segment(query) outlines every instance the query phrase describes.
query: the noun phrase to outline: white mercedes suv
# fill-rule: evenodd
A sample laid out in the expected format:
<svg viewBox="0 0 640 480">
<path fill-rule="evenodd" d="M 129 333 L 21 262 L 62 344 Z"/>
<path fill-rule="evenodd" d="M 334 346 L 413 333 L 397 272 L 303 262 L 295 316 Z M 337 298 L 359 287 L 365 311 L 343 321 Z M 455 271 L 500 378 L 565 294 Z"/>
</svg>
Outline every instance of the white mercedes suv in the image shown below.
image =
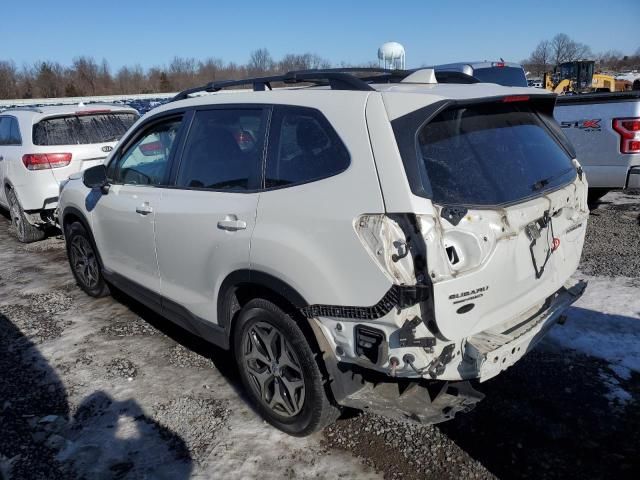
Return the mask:
<svg viewBox="0 0 640 480">
<path fill-rule="evenodd" d="M 584 291 L 585 284 L 572 279 L 580 258 L 588 215 L 586 178 L 553 117 L 554 95 L 492 84 L 438 84 L 432 69 L 408 72 L 304 71 L 273 77 L 213 83 L 184 92 L 138 121 L 125 135 L 105 164 L 72 176 L 60 194 L 60 214 L 71 268 L 80 287 L 91 296 L 103 296 L 114 286 L 192 332 L 231 352 L 249 395 L 267 421 L 290 434 L 303 435 L 323 427 L 345 406 L 427 423 L 440 422 L 469 409 L 484 396 L 471 385 L 492 378 L 524 356 Z M 253 85 L 253 91 L 189 96 L 244 84 Z M 270 88 L 278 83 L 295 84 L 294 88 Z"/>
<path fill-rule="evenodd" d="M 0 206 L 9 209 L 12 222 L 15 227 L 19 241 L 26 243 L 42 239 L 45 235 L 45 227 L 55 223 L 54 213 L 57 206 L 59 186 L 71 174 L 102 163 L 118 140 L 139 117 L 135 110 L 125 106 L 101 105 L 86 105 L 51 106 L 11 109 L 0 112 Z"/>
</svg>

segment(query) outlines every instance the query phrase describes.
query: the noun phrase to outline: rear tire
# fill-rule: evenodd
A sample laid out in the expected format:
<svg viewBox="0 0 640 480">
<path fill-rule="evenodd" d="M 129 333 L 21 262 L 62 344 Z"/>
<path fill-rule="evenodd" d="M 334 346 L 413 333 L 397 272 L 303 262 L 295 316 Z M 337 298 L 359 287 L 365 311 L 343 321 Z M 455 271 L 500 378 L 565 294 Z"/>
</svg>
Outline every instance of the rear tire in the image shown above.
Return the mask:
<svg viewBox="0 0 640 480">
<path fill-rule="evenodd" d="M 101 264 L 92 239 L 82 224 L 78 222 L 74 222 L 66 228 L 65 236 L 68 258 L 72 273 L 77 283 L 84 292 L 93 297 L 102 297 L 109 294 L 109 288 L 103 277 Z"/>
<path fill-rule="evenodd" d="M 19 202 L 13 189 L 8 189 L 7 194 L 9 205 L 9 210 L 12 224 L 16 231 L 18 240 L 22 243 L 30 243 L 41 240 L 45 237 L 45 231 L 29 223 L 22 207 Z"/>
<path fill-rule="evenodd" d="M 264 419 L 280 430 L 295 436 L 305 436 L 323 428 L 337 419 L 340 412 L 330 401 L 325 390 L 322 376 L 314 354 L 302 331 L 292 319 L 273 303 L 262 299 L 254 299 L 247 303 L 241 311 L 234 333 L 234 351 L 237 364 L 243 384 L 254 405 Z"/>
</svg>

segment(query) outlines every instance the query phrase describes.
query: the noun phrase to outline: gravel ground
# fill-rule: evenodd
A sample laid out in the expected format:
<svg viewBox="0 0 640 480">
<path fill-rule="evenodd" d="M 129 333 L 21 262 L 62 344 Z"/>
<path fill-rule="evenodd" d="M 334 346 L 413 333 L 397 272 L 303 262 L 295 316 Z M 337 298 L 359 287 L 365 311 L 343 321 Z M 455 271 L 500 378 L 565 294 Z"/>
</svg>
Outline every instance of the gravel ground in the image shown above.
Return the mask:
<svg viewBox="0 0 640 480">
<path fill-rule="evenodd" d="M 223 353 L 184 332 L 131 301 L 121 298 L 90 299 L 74 286 L 65 261 L 64 244 L 54 236 L 35 246 L 20 246 L 9 233 L 6 220 L 0 216 L 0 373 L 0 398 L 0 478 L 298 478 L 633 478 L 640 469 L 640 376 L 635 372 L 623 375 L 604 361 L 544 342 L 510 370 L 478 387 L 487 397 L 474 411 L 433 427 L 397 422 L 366 413 L 346 416 L 320 434 L 301 439 L 286 436 L 265 424 L 245 402 L 232 361 Z M 638 263 L 640 196 L 618 193 L 606 196 L 590 217 L 581 270 L 587 275 L 639 277 Z M 611 400 L 612 385 L 630 393 L 624 401 Z"/>
<path fill-rule="evenodd" d="M 599 205 L 591 212 L 583 253 L 581 269 L 584 273 L 591 275 L 636 277 L 640 276 L 640 203 L 640 195 L 613 193 L 604 197 Z"/>
</svg>

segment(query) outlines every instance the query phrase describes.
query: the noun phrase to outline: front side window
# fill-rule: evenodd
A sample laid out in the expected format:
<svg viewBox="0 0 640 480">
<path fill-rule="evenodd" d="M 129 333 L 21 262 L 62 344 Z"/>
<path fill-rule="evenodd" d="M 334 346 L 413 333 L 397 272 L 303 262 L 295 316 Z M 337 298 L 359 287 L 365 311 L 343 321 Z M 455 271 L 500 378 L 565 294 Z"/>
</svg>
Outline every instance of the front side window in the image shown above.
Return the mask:
<svg viewBox="0 0 640 480">
<path fill-rule="evenodd" d="M 148 130 L 132 145 L 121 155 L 113 169 L 108 169 L 114 183 L 137 185 L 163 185 L 168 171 L 170 158 L 181 123 L 181 119 L 173 119 L 155 125 Z"/>
<path fill-rule="evenodd" d="M 491 206 L 512 203 L 563 185 L 574 179 L 576 172 L 570 157 L 555 139 L 541 118 L 527 104 L 491 103 L 447 110 L 439 114 L 418 132 L 418 160 L 426 174 L 434 202 L 449 205 Z"/>
<path fill-rule="evenodd" d="M 329 177 L 344 171 L 349 165 L 350 159 L 348 151 L 334 130 L 324 116 L 316 110 L 302 107 L 277 107 L 272 120 L 268 155 L 266 169 L 265 187 L 269 188 L 304 183 Z"/>
<path fill-rule="evenodd" d="M 230 109 L 199 110 L 195 114 L 184 149 L 175 186 L 186 188 L 231 191 L 242 191 L 253 190 L 259 187 L 260 169 L 264 147 L 265 118 L 264 109 Z"/>
</svg>

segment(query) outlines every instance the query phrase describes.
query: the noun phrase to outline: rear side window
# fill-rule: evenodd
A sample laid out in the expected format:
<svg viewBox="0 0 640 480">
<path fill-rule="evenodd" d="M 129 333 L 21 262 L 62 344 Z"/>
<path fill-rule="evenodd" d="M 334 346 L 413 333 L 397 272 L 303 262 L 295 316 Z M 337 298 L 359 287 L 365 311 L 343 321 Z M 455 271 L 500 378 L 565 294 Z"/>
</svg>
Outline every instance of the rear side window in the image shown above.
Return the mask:
<svg viewBox="0 0 640 480">
<path fill-rule="evenodd" d="M 448 110 L 439 114 L 418 132 L 418 156 L 419 166 L 424 168 L 434 202 L 449 205 L 489 206 L 512 203 L 565 184 L 575 178 L 576 172 L 570 157 L 556 141 L 541 118 L 527 105 L 492 103 Z"/>
<path fill-rule="evenodd" d="M 138 119 L 138 115 L 134 113 L 109 113 L 70 115 L 44 119 L 34 125 L 33 130 L 33 144 L 38 145 L 72 145 L 91 144 L 111 142 L 119 140 L 122 136 L 133 124 Z"/>
<path fill-rule="evenodd" d="M 21 145 L 21 138 L 20 134 L 17 120 L 13 117 L 5 116 L 0 118 L 0 145 Z"/>
<path fill-rule="evenodd" d="M 194 117 L 185 146 L 176 182 L 177 186 L 187 188 L 233 191 L 253 190 L 259 188 L 260 169 L 264 147 L 266 116 L 263 109 L 220 109 L 197 111 Z"/>
<path fill-rule="evenodd" d="M 347 150 L 335 131 L 323 115 L 317 110 L 300 107 L 276 107 L 272 122 L 266 168 L 265 183 L 265 188 L 284 186 L 309 182 L 335 175 L 345 170 L 349 166 L 350 158 Z"/>
</svg>

